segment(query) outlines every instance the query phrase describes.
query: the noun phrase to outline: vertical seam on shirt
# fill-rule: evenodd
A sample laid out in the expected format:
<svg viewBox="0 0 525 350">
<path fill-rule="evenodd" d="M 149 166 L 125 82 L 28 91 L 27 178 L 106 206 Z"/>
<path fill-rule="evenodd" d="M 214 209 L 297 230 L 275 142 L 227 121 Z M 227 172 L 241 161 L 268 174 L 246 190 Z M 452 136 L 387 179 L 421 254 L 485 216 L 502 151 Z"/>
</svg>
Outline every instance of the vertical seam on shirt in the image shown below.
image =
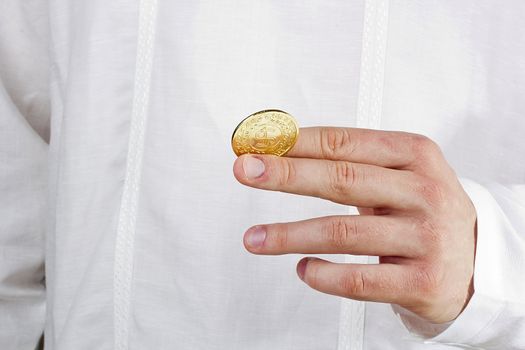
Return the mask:
<svg viewBox="0 0 525 350">
<path fill-rule="evenodd" d="M 357 126 L 359 127 L 376 129 L 380 128 L 382 111 L 383 91 L 387 37 L 389 0 L 366 0 L 365 5 L 365 9 L 362 52 L 359 91 L 358 99 Z"/>
<path fill-rule="evenodd" d="M 362 46 L 361 64 L 356 126 L 362 128 L 379 129 L 381 122 L 386 49 L 388 21 L 389 0 L 365 0 Z M 365 302 L 343 298 L 341 302 L 341 308 L 339 329 L 338 350 L 363 350 L 364 344 Z M 345 255 L 345 263 L 366 263 L 370 261 L 369 257 Z"/>
<path fill-rule="evenodd" d="M 130 125 L 130 129 L 125 178 L 118 220 L 115 247 L 114 276 L 114 345 L 117 350 L 127 350 L 129 345 L 130 295 L 132 281 L 133 267 L 134 242 L 136 226 L 137 207 L 140 184 L 145 131 L 148 112 L 155 31 L 155 26 L 157 7 L 157 0 L 141 0 L 139 6 L 138 21 L 137 51 L 134 84 L 134 93 Z"/>
</svg>

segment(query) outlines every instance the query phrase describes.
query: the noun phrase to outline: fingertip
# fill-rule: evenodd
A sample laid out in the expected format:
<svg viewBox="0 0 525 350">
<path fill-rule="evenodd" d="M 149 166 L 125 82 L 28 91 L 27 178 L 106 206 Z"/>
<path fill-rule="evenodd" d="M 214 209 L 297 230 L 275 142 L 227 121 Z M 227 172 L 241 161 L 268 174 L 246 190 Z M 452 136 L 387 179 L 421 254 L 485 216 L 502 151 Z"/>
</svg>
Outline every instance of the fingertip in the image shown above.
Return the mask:
<svg viewBox="0 0 525 350">
<path fill-rule="evenodd" d="M 233 172 L 236 179 L 241 183 L 247 185 L 251 185 L 266 179 L 265 175 L 267 171 L 267 167 L 266 162 L 264 155 L 243 154 L 236 159 L 233 166 Z"/>
<path fill-rule="evenodd" d="M 265 163 L 261 157 L 257 156 L 250 155 L 246 155 L 242 161 L 242 168 L 245 178 L 249 180 L 254 180 L 264 175 L 266 168 Z"/>
<path fill-rule="evenodd" d="M 266 237 L 266 227 L 259 225 L 252 227 L 245 232 L 243 242 L 245 247 L 249 252 L 255 253 L 263 247 Z"/>
<path fill-rule="evenodd" d="M 298 275 L 300 279 L 304 281 L 304 277 L 305 277 L 307 266 L 310 260 L 314 259 L 313 258 L 307 257 L 302 259 L 301 259 L 297 265 L 296 270 Z"/>
<path fill-rule="evenodd" d="M 242 163 L 243 165 L 243 159 L 245 156 L 246 155 L 242 155 L 238 157 L 237 157 L 234 162 L 233 165 L 233 172 L 234 176 L 241 184 L 244 177 L 244 173 Z"/>
</svg>

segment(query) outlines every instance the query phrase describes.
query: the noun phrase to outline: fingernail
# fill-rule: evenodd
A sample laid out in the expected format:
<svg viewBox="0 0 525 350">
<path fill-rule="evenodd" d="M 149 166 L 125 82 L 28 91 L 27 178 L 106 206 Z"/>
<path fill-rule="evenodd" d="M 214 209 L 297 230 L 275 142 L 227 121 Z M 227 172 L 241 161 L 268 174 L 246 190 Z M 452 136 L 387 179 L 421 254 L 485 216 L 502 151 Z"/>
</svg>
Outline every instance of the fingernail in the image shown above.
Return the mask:
<svg viewBox="0 0 525 350">
<path fill-rule="evenodd" d="M 264 172 L 265 170 L 265 166 L 263 162 L 259 159 L 252 156 L 246 156 L 244 159 L 243 163 L 243 167 L 245 174 L 245 176 L 249 179 L 254 179 L 261 176 Z"/>
<path fill-rule="evenodd" d="M 298 263 L 297 268 L 297 273 L 301 280 L 304 280 L 304 277 L 308 262 L 309 262 L 310 258 L 304 258 Z"/>
<path fill-rule="evenodd" d="M 246 241 L 247 245 L 253 248 L 257 248 L 262 246 L 266 237 L 266 232 L 264 228 L 260 226 L 256 226 L 252 228 L 247 231 L 246 236 Z"/>
</svg>

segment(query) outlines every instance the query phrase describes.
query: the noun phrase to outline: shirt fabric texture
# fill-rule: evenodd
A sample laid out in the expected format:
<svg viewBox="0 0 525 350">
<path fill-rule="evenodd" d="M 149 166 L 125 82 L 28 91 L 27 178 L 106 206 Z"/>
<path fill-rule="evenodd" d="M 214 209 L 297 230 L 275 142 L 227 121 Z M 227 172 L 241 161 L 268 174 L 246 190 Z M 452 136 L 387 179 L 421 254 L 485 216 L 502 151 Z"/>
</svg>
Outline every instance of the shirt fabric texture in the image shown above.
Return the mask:
<svg viewBox="0 0 525 350">
<path fill-rule="evenodd" d="M 525 2 L 516 0 L 419 1 L 381 0 L 292 0 L 282 1 L 206 0 L 184 1 L 152 0 L 79 1 L 59 0 L 5 0 L 0 5 L 0 349 L 34 349 L 45 331 L 45 350 L 94 349 L 332 349 L 342 350 L 439 349 L 525 349 L 525 139 L 525 59 Z M 354 302 L 313 290 L 297 278 L 295 267 L 300 255 L 256 256 L 247 252 L 242 244 L 242 234 L 250 225 L 355 213 L 355 209 L 318 199 L 246 188 L 235 180 L 232 173 L 231 133 L 241 119 L 257 110 L 279 108 L 294 115 L 301 126 L 369 127 L 425 134 L 439 144 L 475 206 L 479 218 L 474 280 L 475 294 L 461 315 L 447 325 L 433 325 L 404 310 L 387 304 Z M 336 263 L 364 259 L 337 254 L 321 256 Z"/>
</svg>

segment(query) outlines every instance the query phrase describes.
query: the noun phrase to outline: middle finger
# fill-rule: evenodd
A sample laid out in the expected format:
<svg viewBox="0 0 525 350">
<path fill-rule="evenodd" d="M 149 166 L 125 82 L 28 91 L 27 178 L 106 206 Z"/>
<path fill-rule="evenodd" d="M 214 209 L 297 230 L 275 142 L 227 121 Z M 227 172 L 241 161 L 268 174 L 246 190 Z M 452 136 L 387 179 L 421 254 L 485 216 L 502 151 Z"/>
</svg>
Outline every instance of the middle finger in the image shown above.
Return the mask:
<svg viewBox="0 0 525 350">
<path fill-rule="evenodd" d="M 247 231 L 244 237 L 244 244 L 249 251 L 256 254 L 271 255 L 276 255 L 293 253 L 312 254 L 330 254 L 341 253 L 357 255 L 391 256 L 402 257 L 416 257 L 424 254 L 424 246 L 417 232 L 417 227 L 407 217 L 346 215 L 344 216 L 332 216 L 310 219 L 296 222 L 254 226 Z"/>
</svg>

